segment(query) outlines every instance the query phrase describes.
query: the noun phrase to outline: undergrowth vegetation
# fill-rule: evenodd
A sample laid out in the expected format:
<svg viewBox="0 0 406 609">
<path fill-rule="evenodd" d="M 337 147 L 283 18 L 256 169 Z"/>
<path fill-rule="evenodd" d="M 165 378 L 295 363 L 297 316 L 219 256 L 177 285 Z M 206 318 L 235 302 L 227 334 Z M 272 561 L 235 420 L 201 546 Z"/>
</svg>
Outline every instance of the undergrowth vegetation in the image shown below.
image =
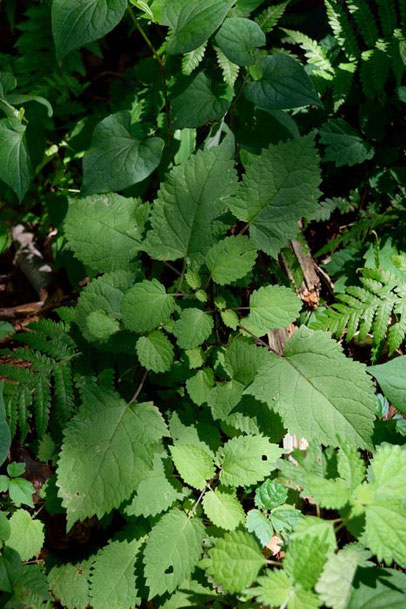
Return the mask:
<svg viewBox="0 0 406 609">
<path fill-rule="evenodd" d="M 132 0 L 4 0 L 0 7 L 0 294 L 5 295 L 0 310 L 0 545 L 0 606 L 6 609 L 135 609 L 227 608 L 364 609 L 405 607 L 406 592 L 406 285 L 405 140 L 406 0 Z"/>
</svg>

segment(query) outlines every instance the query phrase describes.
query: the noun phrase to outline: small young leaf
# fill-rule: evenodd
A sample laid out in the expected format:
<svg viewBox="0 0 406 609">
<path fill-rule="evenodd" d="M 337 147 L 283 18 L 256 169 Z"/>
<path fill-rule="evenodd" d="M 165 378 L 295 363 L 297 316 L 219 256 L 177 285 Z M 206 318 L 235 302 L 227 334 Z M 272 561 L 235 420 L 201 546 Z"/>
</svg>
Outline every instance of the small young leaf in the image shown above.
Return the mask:
<svg viewBox="0 0 406 609">
<path fill-rule="evenodd" d="M 196 308 L 189 308 L 182 311 L 180 318 L 174 325 L 174 335 L 176 336 L 178 345 L 183 349 L 191 349 L 197 347 L 202 344 L 205 340 L 209 338 L 213 328 L 213 320 L 211 316 Z"/>
<path fill-rule="evenodd" d="M 155 331 L 138 339 L 136 347 L 138 358 L 142 366 L 157 373 L 164 372 L 169 370 L 173 361 L 173 347 L 166 335 L 159 331 Z"/>
<path fill-rule="evenodd" d="M 9 521 L 10 527 L 10 535 L 7 541 L 8 546 L 18 552 L 22 561 L 28 561 L 39 553 L 42 548 L 44 541 L 44 526 L 41 521 L 32 519 L 30 513 L 23 509 L 18 509 L 11 517 Z"/>
<path fill-rule="evenodd" d="M 246 523 L 247 530 L 255 535 L 263 547 L 268 545 L 274 533 L 273 527 L 271 522 L 266 515 L 264 515 L 261 511 L 256 509 L 253 509 L 248 512 L 247 516 Z"/>
<path fill-rule="evenodd" d="M 212 521 L 215 526 L 222 528 L 228 531 L 232 531 L 238 527 L 244 520 L 245 516 L 244 511 L 236 495 L 228 490 L 223 490 L 217 489 L 214 491 L 210 491 L 204 496 L 203 503 L 203 508 L 208 518 Z"/>
<path fill-rule="evenodd" d="M 225 285 L 242 278 L 249 273 L 254 265 L 257 254 L 255 246 L 248 237 L 239 235 L 227 237 L 210 248 L 206 256 L 206 264 L 211 273 L 213 280 L 221 285 Z"/>
<path fill-rule="evenodd" d="M 171 454 L 176 468 L 185 482 L 197 489 L 202 490 L 206 485 L 207 480 L 213 477 L 215 472 L 213 461 L 210 453 L 201 446 L 192 444 L 179 444 L 170 447 Z"/>
<path fill-rule="evenodd" d="M 248 319 L 258 330 L 261 334 L 265 334 L 269 330 L 286 327 L 296 319 L 302 306 L 300 299 L 290 289 L 283 286 L 273 285 L 262 287 L 252 293 L 250 299 L 250 312 Z"/>
<path fill-rule="evenodd" d="M 174 297 L 167 293 L 164 286 L 155 279 L 150 280 L 145 280 L 134 285 L 125 295 L 123 299 L 121 308 L 123 323 L 129 329 L 138 333 L 149 332 L 168 320 L 175 307 L 175 302 Z"/>
<path fill-rule="evenodd" d="M 255 490 L 255 505 L 260 509 L 267 510 L 271 510 L 285 503 L 287 498 L 288 493 L 287 489 L 276 481 L 268 479 Z"/>
</svg>

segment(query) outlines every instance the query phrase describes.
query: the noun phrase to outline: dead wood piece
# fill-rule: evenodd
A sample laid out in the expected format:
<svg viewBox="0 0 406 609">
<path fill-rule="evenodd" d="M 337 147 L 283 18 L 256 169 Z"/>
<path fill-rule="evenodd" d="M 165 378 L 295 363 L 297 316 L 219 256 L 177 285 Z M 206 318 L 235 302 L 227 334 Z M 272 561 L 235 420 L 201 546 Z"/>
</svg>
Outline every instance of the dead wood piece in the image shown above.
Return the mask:
<svg viewBox="0 0 406 609">
<path fill-rule="evenodd" d="M 12 228 L 11 235 L 16 251 L 14 264 L 20 268 L 40 297 L 40 300 L 45 301 L 47 297 L 47 287 L 53 279 L 53 272 L 51 267 L 44 259 L 40 251 L 35 246 L 33 233 L 27 231 L 23 225 L 19 224 Z"/>
</svg>

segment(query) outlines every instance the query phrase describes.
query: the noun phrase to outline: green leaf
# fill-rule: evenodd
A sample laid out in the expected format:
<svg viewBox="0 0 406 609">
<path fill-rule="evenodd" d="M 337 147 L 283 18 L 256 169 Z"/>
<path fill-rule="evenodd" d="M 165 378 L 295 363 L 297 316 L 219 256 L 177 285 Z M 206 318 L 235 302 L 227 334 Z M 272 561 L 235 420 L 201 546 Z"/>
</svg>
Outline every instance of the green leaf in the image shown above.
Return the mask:
<svg viewBox="0 0 406 609">
<path fill-rule="evenodd" d="M 213 328 L 213 320 L 210 315 L 196 308 L 189 308 L 182 311 L 179 319 L 175 323 L 173 331 L 175 336 L 176 336 L 178 345 L 183 349 L 191 349 L 200 345 L 209 338 Z"/>
<path fill-rule="evenodd" d="M 344 481 L 339 478 L 337 479 L 326 479 L 309 473 L 306 477 L 306 481 L 305 490 L 307 495 L 311 495 L 313 500 L 328 509 L 340 509 L 348 502 L 350 495 L 350 490 Z"/>
<path fill-rule="evenodd" d="M 68 513 L 68 529 L 77 521 L 95 515 L 101 517 L 128 499 L 141 480 L 147 477 L 152 465 L 154 452 L 161 437 L 167 435 L 166 426 L 159 412 L 151 402 L 140 404 L 127 404 L 117 395 L 104 389 L 86 390 L 83 404 L 79 412 L 66 427 L 57 472 L 57 483 L 62 503 Z"/>
<path fill-rule="evenodd" d="M 19 201 L 22 201 L 34 176 L 34 172 L 28 150 L 25 133 L 27 128 L 15 119 L 0 119 L 0 179 L 12 189 L 16 194 Z"/>
<path fill-rule="evenodd" d="M 227 205 L 236 217 L 250 225 L 250 235 L 257 248 L 276 258 L 281 248 L 298 234 L 298 222 L 301 217 L 311 217 L 317 208 L 317 200 L 320 194 L 318 188 L 321 179 L 318 156 L 314 144 L 314 137 L 310 135 L 274 145 L 263 151 L 261 155 L 250 163 L 235 196 L 227 200 Z"/>
<path fill-rule="evenodd" d="M 71 0 L 52 0 L 52 30 L 58 58 L 61 59 L 72 50 L 94 41 L 108 33 L 122 20 L 126 7 L 126 0 L 78 0 L 72 4 Z"/>
<path fill-rule="evenodd" d="M 276 481 L 268 479 L 257 488 L 255 492 L 255 505 L 260 509 L 271 510 L 285 503 L 287 498 L 288 493 L 287 489 Z"/>
<path fill-rule="evenodd" d="M 274 532 L 272 524 L 268 517 L 261 512 L 262 511 L 256 509 L 252 509 L 247 513 L 246 526 L 247 530 L 255 535 L 259 541 L 262 546 L 266 546 L 269 544 Z"/>
<path fill-rule="evenodd" d="M 251 339 L 243 337 L 236 337 L 226 349 L 223 365 L 226 371 L 232 379 L 245 386 L 253 381 L 257 373 L 267 361 L 267 350 L 254 344 Z"/>
<path fill-rule="evenodd" d="M 205 488 L 207 481 L 214 476 L 215 471 L 213 461 L 209 451 L 198 445 L 181 443 L 170 447 L 172 458 L 176 468 L 185 482 L 197 489 L 201 490 Z"/>
<path fill-rule="evenodd" d="M 90 603 L 90 589 L 89 582 L 90 578 L 92 561 L 88 560 L 73 564 L 69 563 L 53 567 L 48 574 L 48 583 L 55 597 L 59 599 L 62 605 L 68 609 L 85 609 Z"/>
<path fill-rule="evenodd" d="M 356 448 L 348 445 L 342 445 L 338 454 L 338 459 L 337 466 L 340 477 L 345 481 L 350 490 L 354 490 L 364 481 L 366 473 L 366 467 L 361 455 Z"/>
<path fill-rule="evenodd" d="M 164 286 L 155 279 L 147 280 L 135 284 L 124 296 L 121 309 L 123 322 L 126 327 L 131 330 L 139 333 L 148 332 L 156 328 L 167 321 L 175 308 L 175 302 L 174 297 L 167 293 Z"/>
<path fill-rule="evenodd" d="M 170 36 L 166 49 L 169 54 L 176 54 L 190 52 L 202 45 L 221 24 L 228 12 L 235 2 L 235 0 L 201 0 L 197 3 L 191 3 L 186 0 L 174 0 L 164 4 L 162 15 L 162 21 L 165 25 L 169 25 L 171 29 Z"/>
<path fill-rule="evenodd" d="M 173 125 L 175 129 L 190 128 L 194 128 L 204 125 L 208 122 L 219 120 L 225 115 L 231 103 L 231 99 L 229 93 L 222 83 L 217 83 L 213 81 L 201 70 L 195 77 L 191 79 L 190 84 L 176 97 L 171 100 Z"/>
<path fill-rule="evenodd" d="M 11 530 L 10 523 L 6 515 L 7 514 L 3 512 L 1 513 L 0 514 L 0 540 L 3 541 L 7 541 L 10 536 Z"/>
<path fill-rule="evenodd" d="M 186 385 L 189 395 L 193 402 L 199 406 L 208 401 L 210 394 L 210 390 L 214 384 L 214 378 L 213 371 L 209 368 L 205 368 L 200 370 L 192 377 L 186 381 Z"/>
<path fill-rule="evenodd" d="M 221 285 L 225 285 L 242 278 L 250 272 L 254 265 L 257 255 L 255 246 L 251 240 L 245 236 L 238 235 L 227 237 L 211 247 L 206 256 L 206 264 L 211 273 L 213 280 Z"/>
<path fill-rule="evenodd" d="M 334 162 L 336 167 L 348 166 L 352 166 L 373 158 L 375 151 L 373 147 L 362 139 L 357 131 L 350 126 L 347 122 L 342 119 L 338 118 L 325 122 L 320 130 L 320 143 L 326 146 L 325 152 L 323 160 Z"/>
<path fill-rule="evenodd" d="M 215 526 L 222 528 L 228 531 L 232 531 L 238 527 L 245 520 L 245 514 L 242 506 L 235 494 L 226 489 L 217 489 L 214 491 L 210 491 L 205 494 L 203 501 L 203 508 L 208 518 L 212 521 Z"/>
<path fill-rule="evenodd" d="M 92 570 L 90 594 L 92 609 L 130 609 L 139 603 L 140 599 L 137 595 L 135 568 L 135 563 L 142 541 L 138 540 L 125 541 L 113 541 L 99 552 L 93 564 Z"/>
<path fill-rule="evenodd" d="M 368 566 L 367 560 L 371 554 L 355 544 L 352 544 L 345 547 L 336 554 L 332 555 L 325 564 L 320 578 L 315 588 L 321 600 L 329 607 L 333 609 L 347 609 L 349 599 L 354 588 L 353 583 L 354 578 L 359 565 Z"/>
<path fill-rule="evenodd" d="M 289 609 L 317 609 L 321 604 L 317 597 L 313 592 L 296 587 L 284 571 L 278 571 L 274 570 L 266 575 L 258 578 L 259 586 L 251 590 L 257 597 L 257 601 L 265 605 L 276 607 L 283 607 Z"/>
<path fill-rule="evenodd" d="M 255 52 L 257 48 L 265 45 L 266 41 L 265 35 L 257 23 L 246 18 L 232 17 L 225 20 L 222 26 L 216 35 L 215 42 L 230 61 L 240 66 L 245 66 L 255 64 Z"/>
<path fill-rule="evenodd" d="M 204 562 L 207 574 L 213 577 L 216 582 L 227 592 L 231 594 L 241 592 L 253 583 L 260 569 L 265 563 L 265 559 L 261 552 L 258 544 L 252 536 L 245 532 L 241 531 L 234 531 L 225 534 L 223 538 L 218 538 L 215 543 L 214 547 L 209 550 L 209 559 Z"/>
<path fill-rule="evenodd" d="M 318 536 L 312 537 L 308 536 L 305 543 L 299 538 L 290 541 L 284 562 L 284 569 L 288 575 L 294 581 L 305 589 L 310 590 L 314 587 L 320 576 L 327 559 L 330 549 L 329 543 Z"/>
<path fill-rule="evenodd" d="M 88 314 L 87 321 L 87 326 L 90 334 L 96 339 L 102 342 L 107 340 L 120 329 L 120 323 L 103 310 L 95 310 Z"/>
<path fill-rule="evenodd" d="M 375 413 L 375 396 L 373 387 L 365 371 L 365 366 L 346 357 L 343 352 L 341 346 L 326 333 L 310 331 L 304 325 L 292 335 L 286 344 L 283 357 L 270 353 L 268 357 L 268 363 L 264 365 L 246 392 L 267 404 L 278 412 L 291 433 L 328 445 L 340 445 L 345 442 L 350 442 L 357 447 L 371 447 L 371 438 Z"/>
<path fill-rule="evenodd" d="M 217 62 L 222 72 L 223 80 L 229 87 L 233 90 L 240 71 L 240 67 L 229 60 L 223 52 L 219 47 L 214 47 L 216 54 L 217 58 Z"/>
<path fill-rule="evenodd" d="M 222 146 L 205 151 L 200 151 L 183 164 L 173 168 L 162 185 L 158 197 L 154 203 L 151 218 L 152 230 L 148 232 L 146 242 L 146 251 L 153 259 L 166 260 L 176 260 L 180 258 L 202 259 L 208 249 L 216 240 L 216 233 L 212 224 L 225 210 L 225 200 L 235 190 L 236 174 L 232 163 Z"/>
<path fill-rule="evenodd" d="M 290 56 L 282 54 L 277 54 L 264 57 L 259 60 L 258 65 L 262 72 L 260 81 L 247 83 L 245 87 L 245 97 L 262 109 L 273 110 L 290 109 L 314 104 L 318 106 L 322 106 L 317 94 L 309 77 L 301 64 Z"/>
<path fill-rule="evenodd" d="M 119 271 L 108 273 L 90 282 L 81 292 L 75 311 L 75 321 L 79 327 L 85 339 L 91 342 L 97 342 L 101 339 L 98 337 L 99 331 L 94 334 L 94 328 L 88 324 L 89 317 L 95 312 L 102 312 L 110 318 L 114 320 L 120 318 L 120 311 L 121 305 L 125 292 L 133 285 L 134 277 L 132 272 Z"/>
<path fill-rule="evenodd" d="M 223 447 L 219 449 L 217 458 L 221 468 L 220 477 L 220 482 L 226 486 L 248 486 L 262 480 L 274 469 L 277 459 L 281 456 L 283 451 L 275 444 L 271 444 L 269 440 L 262 436 L 249 435 L 245 436 L 238 436 L 228 441 Z"/>
<path fill-rule="evenodd" d="M 90 148 L 85 154 L 83 160 L 83 183 L 81 194 L 86 195 L 122 190 L 144 180 L 156 169 L 160 162 L 164 145 L 163 139 L 155 137 L 145 138 L 140 137 L 141 130 L 140 125 L 131 125 L 131 112 L 124 110 L 108 116 L 97 125 L 94 131 Z"/>
<path fill-rule="evenodd" d="M 174 502 L 182 498 L 182 486 L 179 481 L 174 475 L 172 465 L 168 458 L 164 458 L 160 455 L 155 455 L 154 460 L 153 468 L 149 473 L 147 478 L 141 481 L 137 488 L 136 493 L 131 503 L 126 509 L 126 514 L 130 516 L 134 515 L 139 517 L 155 516 L 171 507 Z"/>
<path fill-rule="evenodd" d="M 224 311 L 220 311 L 221 318 L 223 322 L 225 325 L 233 330 L 236 330 L 239 323 L 239 319 L 237 314 L 234 311 L 230 310 L 226 310 Z"/>
<path fill-rule="evenodd" d="M 173 347 L 166 335 L 158 331 L 154 331 L 148 335 L 139 338 L 136 345 L 137 355 L 140 362 L 147 370 L 151 370 L 157 373 L 161 372 L 165 372 L 169 370 L 173 361 L 174 354 L 173 351 Z"/>
<path fill-rule="evenodd" d="M 30 507 L 33 507 L 33 502 L 32 497 L 35 491 L 32 485 L 29 481 L 21 478 L 10 479 L 8 489 L 10 498 L 14 503 L 17 506 L 24 504 Z"/>
<path fill-rule="evenodd" d="M 367 371 L 377 380 L 386 398 L 400 411 L 406 413 L 406 355 L 395 358 L 383 364 L 368 367 Z"/>
<path fill-rule="evenodd" d="M 11 434 L 9 426 L 7 422 L 5 406 L 3 395 L 4 382 L 0 382 L 0 465 L 2 465 L 7 458 L 11 443 Z"/>
<path fill-rule="evenodd" d="M 334 525 L 333 521 L 329 521 L 316 517 L 307 515 L 299 520 L 293 532 L 290 537 L 291 540 L 298 539 L 303 543 L 311 543 L 311 540 L 317 538 L 324 542 L 328 543 L 330 551 L 334 551 L 336 548 L 336 538 L 334 530 Z"/>
<path fill-rule="evenodd" d="M 22 561 L 27 561 L 34 557 L 41 551 L 44 541 L 44 526 L 41 521 L 32 519 L 30 513 L 23 509 L 19 509 L 9 518 L 10 530 L 10 535 L 7 541 L 8 546 L 18 552 Z"/>
<path fill-rule="evenodd" d="M 271 330 L 286 327 L 296 319 L 302 306 L 302 302 L 292 290 L 283 286 L 274 285 L 270 285 L 259 288 L 252 293 L 250 297 L 250 313 L 247 320 L 254 325 L 262 335 Z"/>
<path fill-rule="evenodd" d="M 130 262 L 140 250 L 144 227 L 148 217 L 148 208 L 138 200 L 131 198 L 125 198 L 117 194 L 111 194 L 91 196 L 81 199 L 69 199 L 68 213 L 65 219 L 64 227 L 69 247 L 78 259 L 95 272 L 105 272 L 119 270 L 127 267 Z"/>
<path fill-rule="evenodd" d="M 202 550 L 203 539 L 205 534 L 203 525 L 197 518 L 190 518 L 184 513 L 177 509 L 173 509 L 172 511 L 164 515 L 153 528 L 147 540 L 144 555 L 144 573 L 149 590 L 149 598 L 169 592 L 173 592 L 179 584 L 191 575 L 199 560 Z"/>
<path fill-rule="evenodd" d="M 284 504 L 272 510 L 270 517 L 273 526 L 277 534 L 290 534 L 296 527 L 300 521 L 303 517 L 302 513 L 291 505 L 287 504 Z"/>
<path fill-rule="evenodd" d="M 356 585 L 353 590 L 348 604 L 346 609 L 403 609 L 406 590 L 406 575 L 394 569 L 383 569 L 375 567 L 371 568 L 358 569 L 356 576 Z"/>
</svg>

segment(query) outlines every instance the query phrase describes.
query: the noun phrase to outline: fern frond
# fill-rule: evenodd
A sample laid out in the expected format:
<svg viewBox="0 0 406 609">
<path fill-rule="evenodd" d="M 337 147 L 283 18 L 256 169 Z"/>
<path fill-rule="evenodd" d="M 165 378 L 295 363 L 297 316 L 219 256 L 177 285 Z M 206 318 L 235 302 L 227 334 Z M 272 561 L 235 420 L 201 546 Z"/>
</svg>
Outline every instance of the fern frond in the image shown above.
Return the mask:
<svg viewBox="0 0 406 609">
<path fill-rule="evenodd" d="M 305 56 L 309 63 L 315 66 L 321 71 L 329 73 L 333 73 L 334 71 L 332 66 L 323 47 L 316 41 L 301 32 L 282 28 L 282 31 L 286 33 L 288 37 L 283 41 L 293 44 L 299 45 L 305 53 Z"/>
<path fill-rule="evenodd" d="M 345 102 L 350 92 L 357 66 L 357 63 L 355 62 L 341 63 L 339 64 L 335 71 L 333 82 L 333 91 L 334 111 L 336 112 L 341 105 Z"/>
<path fill-rule="evenodd" d="M 61 426 L 62 426 L 72 417 L 74 410 L 74 392 L 72 370 L 72 366 L 70 361 L 67 361 L 59 363 L 53 367 L 54 397 L 56 415 Z"/>
<path fill-rule="evenodd" d="M 33 401 L 32 395 L 30 391 L 24 386 L 19 392 L 18 405 L 18 424 L 20 432 L 20 436 L 21 442 L 24 442 L 28 433 L 29 429 L 28 421 L 30 417 L 31 413 L 31 408 Z"/>
<path fill-rule="evenodd" d="M 359 29 L 361 35 L 365 42 L 369 47 L 373 47 L 379 36 L 379 32 L 375 18 L 375 17 L 368 3 L 364 0 L 347 0 L 348 11 L 353 15 L 355 21 Z"/>
<path fill-rule="evenodd" d="M 390 58 L 389 55 L 389 42 L 381 39 L 376 42 L 375 48 L 363 52 L 361 56 L 360 77 L 363 90 L 366 97 L 371 98 L 384 94 L 384 88 L 388 78 Z"/>
<path fill-rule="evenodd" d="M 182 73 L 186 75 L 190 75 L 198 66 L 203 59 L 207 46 L 207 41 L 204 44 L 190 52 L 185 54 L 182 59 Z"/>
<path fill-rule="evenodd" d="M 401 25 L 403 28 L 406 27 L 406 0 L 399 0 L 399 8 L 401 20 Z"/>
<path fill-rule="evenodd" d="M 239 73 L 240 67 L 229 60 L 220 49 L 221 48 L 215 47 L 215 50 L 219 67 L 222 71 L 224 81 L 232 88 L 234 88 L 234 85 Z"/>
<path fill-rule="evenodd" d="M 396 7 L 394 0 L 376 0 L 378 11 L 382 32 L 386 36 L 391 36 L 393 32 L 398 25 L 398 21 Z"/>
<path fill-rule="evenodd" d="M 353 61 L 359 56 L 360 52 L 359 46 L 353 28 L 345 11 L 338 1 L 339 0 L 324 0 L 326 8 L 328 20 L 331 28 L 338 43 L 340 45 L 348 59 L 348 60 Z"/>
<path fill-rule="evenodd" d="M 341 336 L 347 328 L 345 339 L 350 342 L 358 332 L 358 340 L 362 341 L 371 333 L 373 345 L 377 347 L 385 340 L 389 343 L 390 354 L 398 348 L 405 338 L 406 334 L 406 309 L 404 297 L 406 293 L 406 274 L 404 280 L 387 271 L 380 269 L 361 269 L 361 286 L 349 286 L 344 294 L 337 294 L 337 301 L 329 310 L 323 311 L 311 325 L 313 329 L 330 330 L 335 336 Z"/>
<path fill-rule="evenodd" d="M 263 11 L 257 16 L 256 21 L 263 31 L 266 33 L 270 32 L 277 24 L 283 15 L 290 0 L 288 0 L 279 4 L 269 7 Z"/>
</svg>

